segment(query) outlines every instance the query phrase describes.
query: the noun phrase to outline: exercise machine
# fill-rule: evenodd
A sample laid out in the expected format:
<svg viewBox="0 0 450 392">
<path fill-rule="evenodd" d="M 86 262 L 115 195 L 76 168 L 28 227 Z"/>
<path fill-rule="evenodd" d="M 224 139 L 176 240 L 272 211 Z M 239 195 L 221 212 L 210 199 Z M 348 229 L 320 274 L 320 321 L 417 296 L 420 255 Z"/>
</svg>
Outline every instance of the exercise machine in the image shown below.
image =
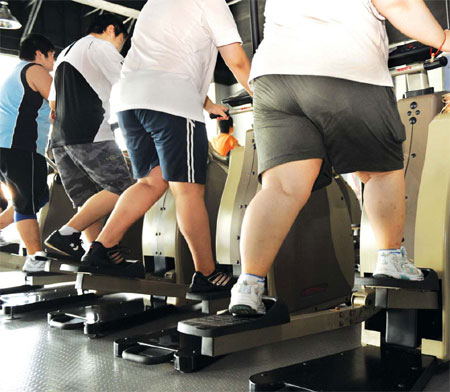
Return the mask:
<svg viewBox="0 0 450 392">
<path fill-rule="evenodd" d="M 194 270 L 192 256 L 176 222 L 175 200 L 169 189 L 144 216 L 141 240 L 143 257 L 139 258 L 145 268 L 145 278 L 131 278 L 84 273 L 77 273 L 76 288 L 80 290 L 92 290 L 103 293 L 129 293 L 142 295 L 140 299 L 133 299 L 134 303 L 122 300 L 101 301 L 95 306 L 81 307 L 60 312 L 53 312 L 48 315 L 49 326 L 67 328 L 83 327 L 87 336 L 99 336 L 109 329 L 124 325 L 124 319 L 130 324 L 150 320 L 167 314 L 168 309 L 173 312 L 180 307 L 204 300 L 203 311 L 209 313 L 226 307 L 227 303 L 222 292 L 215 296 L 201 297 L 191 295 L 186 299 L 187 292 Z M 205 192 L 205 202 L 209 217 L 212 239 L 216 237 L 216 223 L 220 200 L 227 175 L 228 167 L 227 161 L 210 151 Z M 67 268 L 76 273 L 76 268 Z M 213 243 L 213 252 L 215 255 L 215 247 Z"/>
<path fill-rule="evenodd" d="M 361 229 L 361 277 L 356 281 L 364 290 L 373 292 L 376 314 L 362 324 L 362 347 L 333 355 L 254 375 L 250 379 L 250 391 L 302 390 L 391 391 L 422 390 L 433 374 L 441 366 L 447 365 L 450 358 L 450 326 L 448 317 L 450 300 L 450 251 L 449 247 L 450 199 L 450 115 L 442 113 L 442 92 L 436 93 L 428 84 L 427 70 L 447 65 L 446 57 L 437 58 L 435 63 L 429 63 L 429 48 L 417 43 L 410 43 L 395 49 L 391 63 L 393 76 L 408 75 L 408 90 L 398 104 L 400 114 L 406 130 L 407 137 L 404 144 L 406 193 L 406 222 L 404 243 L 408 251 L 408 255 L 425 274 L 424 282 L 413 282 L 390 279 L 376 279 L 371 276 L 375 266 L 377 254 L 373 236 L 366 214 L 363 214 Z"/>
</svg>

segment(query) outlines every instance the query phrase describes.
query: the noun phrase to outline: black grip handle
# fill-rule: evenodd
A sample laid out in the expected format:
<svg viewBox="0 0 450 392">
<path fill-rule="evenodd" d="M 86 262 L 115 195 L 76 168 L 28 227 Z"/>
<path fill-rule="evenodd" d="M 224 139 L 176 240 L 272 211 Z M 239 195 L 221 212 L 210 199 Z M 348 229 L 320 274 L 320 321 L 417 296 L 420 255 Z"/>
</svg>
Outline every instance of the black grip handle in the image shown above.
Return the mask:
<svg viewBox="0 0 450 392">
<path fill-rule="evenodd" d="M 221 117 L 221 116 L 217 114 L 211 113 L 210 115 L 209 113 L 209 117 L 212 119 L 215 119 Z M 229 110 L 226 110 L 225 112 L 228 117 L 229 115 Z"/>
<path fill-rule="evenodd" d="M 437 59 L 433 62 L 425 62 L 424 65 L 424 69 L 427 71 L 435 69 L 442 67 L 444 67 L 448 64 L 448 60 L 447 57 L 444 56 Z"/>
</svg>

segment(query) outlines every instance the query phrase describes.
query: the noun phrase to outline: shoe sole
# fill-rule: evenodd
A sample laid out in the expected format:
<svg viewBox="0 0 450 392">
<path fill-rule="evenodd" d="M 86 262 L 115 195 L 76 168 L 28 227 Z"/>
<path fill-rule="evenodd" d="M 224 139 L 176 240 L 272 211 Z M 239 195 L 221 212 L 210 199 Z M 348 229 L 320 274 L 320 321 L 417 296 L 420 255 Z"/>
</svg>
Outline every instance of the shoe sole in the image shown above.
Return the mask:
<svg viewBox="0 0 450 392">
<path fill-rule="evenodd" d="M 74 257 L 74 256 L 63 251 L 59 249 L 47 242 L 44 242 L 44 244 L 53 250 L 58 252 L 66 256 L 73 257 Z"/>
<path fill-rule="evenodd" d="M 33 269 L 35 268 L 28 269 L 22 268 L 22 272 L 33 273 L 46 272 L 45 270 L 45 266 L 41 268 L 39 268 Z"/>
<path fill-rule="evenodd" d="M 229 308 L 230 313 L 231 313 L 235 316 L 258 316 L 262 314 L 260 314 L 248 305 L 234 305 Z"/>
<path fill-rule="evenodd" d="M 400 274 L 394 274 L 390 275 L 384 274 L 373 274 L 373 277 L 376 278 L 390 278 L 399 280 L 412 281 L 423 281 L 424 279 L 424 277 L 410 277 L 406 275 Z"/>
<path fill-rule="evenodd" d="M 226 289 L 214 287 L 215 288 L 208 287 L 204 287 L 198 288 L 200 287 L 195 287 L 193 288 L 189 287 L 187 292 L 194 294 L 198 294 L 217 293 L 222 293 L 231 292 L 231 288 L 228 288 Z"/>
</svg>

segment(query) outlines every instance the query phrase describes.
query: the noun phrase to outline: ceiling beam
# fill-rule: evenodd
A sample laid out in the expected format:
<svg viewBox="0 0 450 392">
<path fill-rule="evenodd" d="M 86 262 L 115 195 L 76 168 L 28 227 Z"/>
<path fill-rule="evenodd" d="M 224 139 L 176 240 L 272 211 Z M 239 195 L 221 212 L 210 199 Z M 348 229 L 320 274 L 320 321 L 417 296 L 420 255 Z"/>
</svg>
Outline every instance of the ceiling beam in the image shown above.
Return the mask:
<svg viewBox="0 0 450 392">
<path fill-rule="evenodd" d="M 27 35 L 31 34 L 32 31 L 37 18 L 37 16 L 42 5 L 43 0 L 30 0 L 31 10 L 25 27 L 22 34 L 22 39 L 26 37 Z"/>
<path fill-rule="evenodd" d="M 112 3 L 108 1 L 102 0 L 72 0 L 72 1 L 92 7 L 96 9 L 100 9 L 130 18 L 137 19 L 139 15 L 140 11 L 135 9 Z"/>
</svg>

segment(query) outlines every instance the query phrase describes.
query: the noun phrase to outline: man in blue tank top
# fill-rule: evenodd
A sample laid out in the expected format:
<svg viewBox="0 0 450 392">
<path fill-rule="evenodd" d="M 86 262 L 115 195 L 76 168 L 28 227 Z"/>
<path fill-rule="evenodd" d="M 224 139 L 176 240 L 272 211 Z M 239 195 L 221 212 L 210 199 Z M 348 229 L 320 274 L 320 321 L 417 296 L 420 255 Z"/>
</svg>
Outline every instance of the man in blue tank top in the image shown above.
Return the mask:
<svg viewBox="0 0 450 392">
<path fill-rule="evenodd" d="M 36 215 L 40 208 L 47 203 L 49 195 L 47 183 L 47 168 L 46 161 L 44 156 L 50 128 L 50 108 L 47 100 L 53 78 L 48 74 L 53 70 L 54 58 L 54 46 L 46 37 L 36 34 L 31 34 L 21 42 L 19 56 L 21 61 L 6 80 L 0 90 L 0 173 L 11 190 L 14 208 L 14 220 L 22 240 L 26 247 L 28 255 L 23 270 L 30 272 L 43 271 L 47 260 L 42 248 L 39 228 Z"/>
</svg>

